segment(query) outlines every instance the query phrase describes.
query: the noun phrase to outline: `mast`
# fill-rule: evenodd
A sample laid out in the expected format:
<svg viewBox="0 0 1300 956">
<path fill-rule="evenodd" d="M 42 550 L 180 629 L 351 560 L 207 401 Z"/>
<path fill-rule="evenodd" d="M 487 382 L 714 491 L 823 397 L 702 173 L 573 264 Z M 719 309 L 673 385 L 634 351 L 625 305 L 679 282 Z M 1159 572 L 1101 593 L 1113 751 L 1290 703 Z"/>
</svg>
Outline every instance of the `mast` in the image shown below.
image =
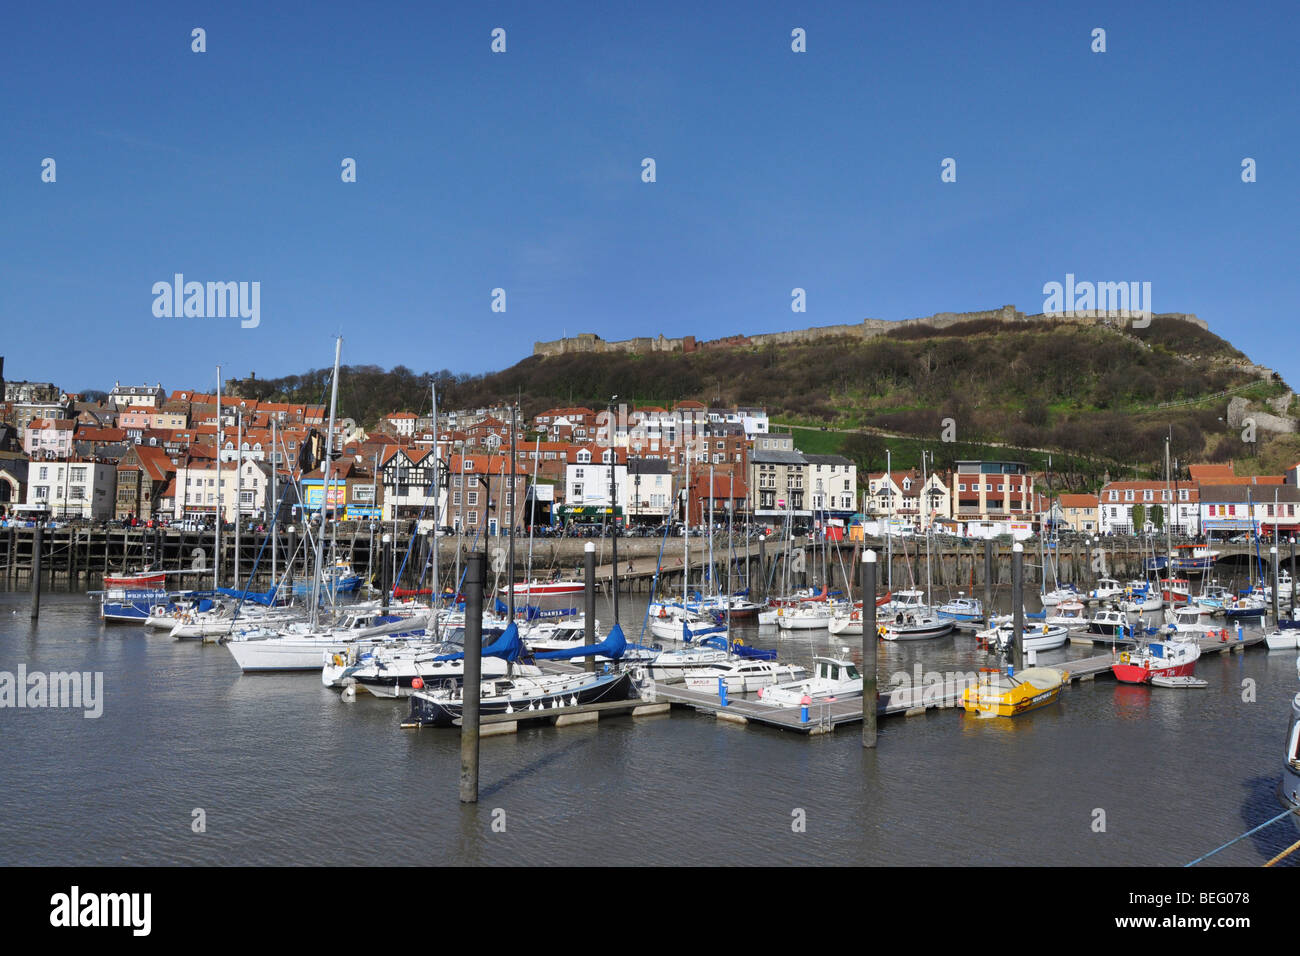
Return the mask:
<svg viewBox="0 0 1300 956">
<path fill-rule="evenodd" d="M 684 543 L 684 570 L 682 600 L 684 607 L 688 599 L 689 591 L 689 577 L 690 561 L 689 546 L 690 526 L 689 511 L 691 490 L 690 485 L 690 445 L 688 441 L 685 446 L 685 487 L 683 495 L 684 507 L 684 531 L 683 535 Z"/>
<path fill-rule="evenodd" d="M 333 451 L 332 447 L 338 392 L 338 379 L 342 337 L 336 337 L 336 349 L 333 369 L 330 410 L 327 431 L 323 468 L 323 483 L 320 510 L 321 525 L 316 539 L 316 573 L 314 577 L 312 591 L 311 626 L 314 631 L 317 623 L 320 592 L 327 507 Z"/>
<path fill-rule="evenodd" d="M 273 588 L 278 580 L 278 518 L 277 451 L 277 420 L 273 415 L 271 420 L 272 432 L 271 467 L 271 494 L 270 499 L 274 510 L 268 523 L 272 539 L 271 543 L 272 581 Z"/>
<path fill-rule="evenodd" d="M 431 381 L 431 397 L 434 445 L 433 452 L 434 457 L 433 472 L 434 511 L 435 519 L 433 533 L 432 578 L 432 590 L 430 603 L 435 641 L 439 636 L 439 625 L 438 604 L 440 599 L 439 552 L 439 531 L 442 516 L 441 512 L 439 483 L 440 475 L 440 455 L 436 389 L 436 381 Z"/>
<path fill-rule="evenodd" d="M 241 553 L 242 495 L 242 414 L 237 411 L 236 484 L 235 539 L 234 586 L 239 587 L 242 571 Z"/>
<path fill-rule="evenodd" d="M 223 501 L 221 475 L 221 455 L 223 440 L 223 434 L 221 410 L 221 397 L 222 387 L 221 366 L 217 365 L 217 382 L 216 405 L 217 431 L 216 480 L 217 489 L 216 516 L 214 527 L 214 545 L 213 586 L 214 590 L 220 586 L 221 546 L 221 530 L 223 518 Z"/>
<path fill-rule="evenodd" d="M 509 530 L 507 586 L 508 600 L 508 621 L 513 622 L 515 618 L 515 545 L 516 497 L 515 493 L 517 468 L 516 463 L 516 427 L 518 419 L 518 407 L 517 402 L 512 411 L 512 419 L 510 425 L 510 451 L 509 508 L 510 526 Z"/>
<path fill-rule="evenodd" d="M 1168 514 L 1163 515 L 1166 534 L 1166 576 L 1173 582 L 1172 526 Z M 1165 448 L 1166 508 L 1173 508 L 1172 497 L 1170 491 L 1170 437 L 1166 437 Z M 1170 587 L 1174 587 L 1171 582 Z"/>
<path fill-rule="evenodd" d="M 893 509 L 892 480 L 891 474 L 892 460 L 891 450 L 887 448 L 886 452 L 887 458 L 887 464 L 885 478 L 885 485 L 888 503 L 886 531 L 887 557 L 887 591 L 892 591 L 892 531 Z"/>
<path fill-rule="evenodd" d="M 927 608 L 932 607 L 931 588 L 931 553 L 930 530 L 928 525 L 925 521 L 924 506 L 924 493 L 926 481 L 926 453 L 923 449 L 921 456 L 923 477 L 921 489 L 921 495 L 922 507 L 921 512 L 922 522 L 926 529 L 927 552 L 926 575 L 926 600 Z"/>
<path fill-rule="evenodd" d="M 714 515 L 714 469 L 710 463 L 709 472 L 708 539 L 708 552 L 710 584 L 715 595 L 718 593 L 716 577 L 716 566 L 713 549 Z"/>
</svg>

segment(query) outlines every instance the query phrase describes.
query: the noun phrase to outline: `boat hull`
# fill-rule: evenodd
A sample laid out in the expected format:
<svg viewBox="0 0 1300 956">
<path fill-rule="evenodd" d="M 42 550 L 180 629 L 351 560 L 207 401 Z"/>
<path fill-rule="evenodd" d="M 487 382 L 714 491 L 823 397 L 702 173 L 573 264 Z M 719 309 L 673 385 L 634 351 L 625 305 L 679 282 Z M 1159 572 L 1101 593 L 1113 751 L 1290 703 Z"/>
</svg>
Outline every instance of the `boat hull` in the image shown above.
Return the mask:
<svg viewBox="0 0 1300 956">
<path fill-rule="evenodd" d="M 1152 676 L 1159 675 L 1171 677 L 1193 676 L 1195 668 L 1195 661 L 1191 661 L 1161 668 L 1149 668 L 1137 663 L 1126 663 L 1118 662 L 1112 666 L 1112 671 L 1117 680 L 1124 683 L 1137 684 L 1143 684 L 1150 683 Z"/>
<path fill-rule="evenodd" d="M 580 687 L 561 689 L 534 696 L 528 695 L 512 698 L 487 699 L 480 702 L 480 715 L 504 714 L 509 709 L 516 712 L 532 712 L 569 706 L 575 696 L 579 705 L 626 700 L 632 694 L 631 676 L 625 672 L 620 674 L 602 675 Z M 410 697 L 411 706 L 409 721 L 420 726 L 449 727 L 462 716 L 462 701 L 439 701 L 418 693 Z"/>
</svg>

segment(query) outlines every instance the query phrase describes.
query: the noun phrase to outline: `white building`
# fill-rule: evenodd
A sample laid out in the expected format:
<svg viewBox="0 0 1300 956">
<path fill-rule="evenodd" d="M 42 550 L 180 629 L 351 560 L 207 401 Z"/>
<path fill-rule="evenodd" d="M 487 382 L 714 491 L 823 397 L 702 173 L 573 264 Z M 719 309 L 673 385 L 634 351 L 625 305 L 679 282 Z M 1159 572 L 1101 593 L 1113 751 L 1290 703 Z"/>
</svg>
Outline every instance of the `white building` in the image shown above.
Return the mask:
<svg viewBox="0 0 1300 956">
<path fill-rule="evenodd" d="M 638 523 L 661 523 L 667 520 L 674 511 L 673 477 L 668 462 L 657 459 L 631 458 L 628 462 L 626 468 L 628 486 L 626 498 L 629 518 Z"/>
<path fill-rule="evenodd" d="M 1197 487 L 1186 482 L 1167 486 L 1164 481 L 1146 480 L 1142 481 L 1113 481 L 1103 487 L 1099 496 L 1099 526 L 1102 534 L 1127 534 L 1151 532 L 1161 530 L 1169 523 L 1173 532 L 1194 536 L 1200 533 L 1200 495 Z M 1142 506 L 1141 527 L 1135 527 L 1134 511 L 1135 506 Z M 1160 522 L 1154 520 L 1153 509 L 1159 507 Z"/>
<path fill-rule="evenodd" d="M 176 492 L 173 507 L 174 518 L 208 518 L 216 514 L 219 502 L 224 521 L 233 523 L 237 516 L 245 518 L 263 518 L 271 513 L 271 467 L 269 463 L 247 459 L 238 467 L 231 463 L 223 463 L 220 470 L 220 492 L 218 496 L 218 471 L 216 463 L 206 458 L 179 465 L 176 472 Z"/>
<path fill-rule="evenodd" d="M 46 506 L 54 517 L 112 518 L 114 512 L 116 488 L 116 466 L 108 463 L 76 459 L 67 461 L 32 462 L 29 468 L 27 504 Z"/>
<path fill-rule="evenodd" d="M 565 479 L 565 504 L 561 514 L 576 517 L 589 516 L 588 512 L 574 509 L 608 509 L 611 504 L 611 455 L 614 459 L 613 470 L 615 489 L 613 505 L 617 516 L 625 514 L 629 500 L 628 469 L 625 450 L 596 447 L 571 448 L 567 456 Z"/>
</svg>

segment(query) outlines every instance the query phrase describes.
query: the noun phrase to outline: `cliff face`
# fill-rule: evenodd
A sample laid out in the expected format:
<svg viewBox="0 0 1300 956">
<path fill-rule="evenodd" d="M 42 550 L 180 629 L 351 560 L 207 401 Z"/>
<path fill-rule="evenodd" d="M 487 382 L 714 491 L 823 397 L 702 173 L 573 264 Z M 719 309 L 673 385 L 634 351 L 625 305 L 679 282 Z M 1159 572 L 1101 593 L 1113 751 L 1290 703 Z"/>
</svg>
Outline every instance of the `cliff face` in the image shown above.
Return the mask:
<svg viewBox="0 0 1300 956">
<path fill-rule="evenodd" d="M 896 321 L 868 318 L 857 324 L 842 324 L 751 335 L 736 335 L 714 340 L 697 341 L 693 335 L 673 339 L 663 335 L 608 342 L 592 332 L 546 342 L 535 342 L 533 355 L 548 356 L 575 353 L 611 353 L 692 352 L 706 349 L 776 345 L 805 344 L 828 338 L 849 337 L 868 339 L 909 327 L 918 326 L 940 329 L 961 323 L 987 320 L 1030 323 L 1050 318 L 1041 314 L 1030 315 L 1019 311 L 1014 305 L 1005 305 L 999 309 L 957 313 L 945 312 L 923 317 Z M 1066 320 L 1082 324 L 1117 327 L 1130 321 L 1114 313 L 1098 313 L 1094 315 L 1076 315 Z M 1163 313 L 1151 317 L 1189 322 L 1203 330 L 1208 330 L 1208 323 L 1191 314 Z"/>
</svg>

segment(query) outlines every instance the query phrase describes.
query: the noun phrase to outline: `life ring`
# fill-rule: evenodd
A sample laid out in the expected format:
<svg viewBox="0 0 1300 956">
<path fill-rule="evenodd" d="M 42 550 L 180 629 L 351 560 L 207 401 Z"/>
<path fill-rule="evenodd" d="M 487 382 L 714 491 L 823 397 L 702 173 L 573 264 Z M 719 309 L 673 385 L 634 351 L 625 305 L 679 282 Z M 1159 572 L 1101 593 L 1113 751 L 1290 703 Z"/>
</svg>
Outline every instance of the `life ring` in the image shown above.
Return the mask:
<svg viewBox="0 0 1300 956">
<path fill-rule="evenodd" d="M 1130 663 L 1131 657 L 1129 652 L 1125 651 L 1120 654 L 1120 659 L 1121 663 L 1126 664 Z"/>
<path fill-rule="evenodd" d="M 745 646 L 745 641 L 741 638 L 737 638 L 732 642 L 736 646 Z"/>
<path fill-rule="evenodd" d="M 777 612 L 778 616 L 783 616 L 784 610 L 784 608 L 778 608 Z"/>
<path fill-rule="evenodd" d="M 1046 623 L 1042 627 L 1042 634 L 1046 636 L 1049 632 L 1049 627 Z"/>
<path fill-rule="evenodd" d="M 336 653 L 333 655 L 332 660 L 334 666 L 343 666 L 343 662 L 340 655 Z"/>
<path fill-rule="evenodd" d="M 658 617 L 662 619 L 667 617 L 666 609 L 661 607 L 658 613 Z"/>
<path fill-rule="evenodd" d="M 882 637 L 886 635 L 888 628 L 882 624 L 877 626 L 877 634 Z"/>
</svg>

